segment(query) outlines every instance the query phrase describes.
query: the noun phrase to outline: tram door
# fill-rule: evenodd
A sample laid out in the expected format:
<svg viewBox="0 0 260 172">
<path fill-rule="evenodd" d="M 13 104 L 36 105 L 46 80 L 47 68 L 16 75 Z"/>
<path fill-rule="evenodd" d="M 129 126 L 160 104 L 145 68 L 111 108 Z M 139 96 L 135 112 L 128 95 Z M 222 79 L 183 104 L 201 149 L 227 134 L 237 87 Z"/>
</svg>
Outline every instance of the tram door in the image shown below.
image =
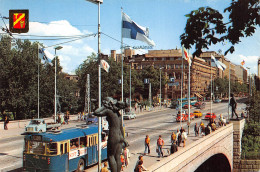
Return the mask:
<svg viewBox="0 0 260 172">
<path fill-rule="evenodd" d="M 97 144 L 97 136 L 96 134 L 94 135 L 87 136 L 88 141 L 87 152 L 87 160 L 88 160 L 87 164 L 90 165 L 96 163 L 97 163 L 98 159 L 98 155 L 97 152 L 98 154 L 97 147 L 98 149 Z"/>
<path fill-rule="evenodd" d="M 68 146 L 68 142 L 61 142 L 60 145 L 60 154 L 62 161 L 63 162 L 65 163 L 61 163 L 59 164 L 64 167 L 61 168 L 65 170 L 64 171 L 68 172 L 69 170 L 69 157 Z"/>
</svg>

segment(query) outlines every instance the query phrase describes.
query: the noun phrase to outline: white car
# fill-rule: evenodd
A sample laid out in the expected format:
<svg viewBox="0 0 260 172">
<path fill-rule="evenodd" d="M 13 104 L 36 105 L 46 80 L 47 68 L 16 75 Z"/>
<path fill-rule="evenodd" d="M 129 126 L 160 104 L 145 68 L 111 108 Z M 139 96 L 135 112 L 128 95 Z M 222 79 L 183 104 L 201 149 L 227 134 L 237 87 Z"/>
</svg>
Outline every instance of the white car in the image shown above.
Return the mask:
<svg viewBox="0 0 260 172">
<path fill-rule="evenodd" d="M 132 119 L 135 119 L 136 118 L 136 114 L 132 112 L 127 112 L 123 115 L 123 119 L 130 119 L 128 120 Z"/>
</svg>

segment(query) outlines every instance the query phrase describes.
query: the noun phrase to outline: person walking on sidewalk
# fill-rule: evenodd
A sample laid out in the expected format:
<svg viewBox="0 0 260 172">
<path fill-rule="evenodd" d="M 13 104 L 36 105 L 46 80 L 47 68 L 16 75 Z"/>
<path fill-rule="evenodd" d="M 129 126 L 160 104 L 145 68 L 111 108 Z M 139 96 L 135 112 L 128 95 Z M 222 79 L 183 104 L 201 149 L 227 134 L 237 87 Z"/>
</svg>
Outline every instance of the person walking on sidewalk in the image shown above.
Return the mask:
<svg viewBox="0 0 260 172">
<path fill-rule="evenodd" d="M 163 153 L 162 148 L 164 144 L 164 140 L 162 138 L 160 134 L 159 137 L 157 140 L 158 153 L 158 157 L 160 158 L 162 154 L 162 158 L 163 157 Z"/>
<path fill-rule="evenodd" d="M 8 127 L 7 126 L 9 122 L 9 119 L 7 115 L 5 113 L 4 116 L 4 130 L 8 130 Z"/>
<path fill-rule="evenodd" d="M 146 138 L 145 138 L 145 151 L 144 151 L 144 155 L 146 154 L 146 151 L 147 153 L 150 154 L 150 138 L 149 138 L 149 135 L 146 135 Z M 147 152 L 148 151 L 148 152 Z"/>
<path fill-rule="evenodd" d="M 126 146 L 123 151 L 124 157 L 125 162 L 124 163 L 126 168 L 128 166 L 129 162 L 130 155 L 129 148 L 128 150 Z"/>
<path fill-rule="evenodd" d="M 143 162 L 143 157 L 141 154 L 138 158 L 138 162 L 137 160 L 134 171 L 138 171 L 139 172 L 140 170 L 143 171 L 149 171 L 144 167 Z"/>
<path fill-rule="evenodd" d="M 171 142 L 172 144 L 176 142 L 176 135 L 173 131 L 171 137 Z"/>
<path fill-rule="evenodd" d="M 101 170 L 101 172 L 109 172 L 108 167 L 108 163 L 106 162 L 104 162 L 104 166 Z"/>
<path fill-rule="evenodd" d="M 180 133 L 179 129 L 177 129 L 176 138 L 176 144 L 178 147 L 180 143 L 179 142 L 179 137 Z M 180 137 L 181 137 L 181 136 L 180 135 Z"/>
<path fill-rule="evenodd" d="M 199 129 L 197 124 L 196 122 L 194 128 L 195 136 L 198 136 L 199 134 Z"/>
<path fill-rule="evenodd" d="M 185 147 L 185 145 L 187 138 L 187 134 L 183 128 L 182 137 L 183 147 Z"/>
</svg>

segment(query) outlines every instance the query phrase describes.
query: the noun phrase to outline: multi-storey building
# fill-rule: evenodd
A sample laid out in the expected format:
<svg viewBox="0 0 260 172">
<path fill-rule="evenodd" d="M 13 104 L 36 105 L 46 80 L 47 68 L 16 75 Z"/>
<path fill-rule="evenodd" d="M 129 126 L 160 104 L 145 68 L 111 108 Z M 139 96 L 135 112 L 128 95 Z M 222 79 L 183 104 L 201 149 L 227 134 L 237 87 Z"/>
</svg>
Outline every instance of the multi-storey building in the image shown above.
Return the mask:
<svg viewBox="0 0 260 172">
<path fill-rule="evenodd" d="M 181 49 L 173 49 L 169 50 L 149 50 L 148 53 L 140 55 L 133 55 L 133 53 L 128 52 L 129 56 L 125 56 L 125 62 L 127 63 L 131 60 L 132 69 L 141 70 L 146 67 L 151 66 L 158 69 L 163 68 L 162 70 L 164 74 L 167 79 L 174 78 L 175 82 L 166 84 L 165 88 L 162 89 L 162 97 L 165 100 L 172 99 L 176 99 L 181 97 L 181 86 L 182 64 L 182 53 Z M 190 79 L 191 87 L 191 96 L 197 96 L 201 98 L 208 93 L 208 88 L 210 84 L 211 74 L 213 79 L 217 76 L 217 71 L 215 67 L 211 67 L 210 62 L 207 61 L 198 57 L 194 58 L 190 69 L 191 75 L 191 81 Z M 183 97 L 186 97 L 188 90 L 188 74 L 189 70 L 187 61 L 183 60 L 183 87 L 182 85 L 183 91 Z M 117 56 L 112 49 L 111 56 L 115 58 Z"/>
</svg>

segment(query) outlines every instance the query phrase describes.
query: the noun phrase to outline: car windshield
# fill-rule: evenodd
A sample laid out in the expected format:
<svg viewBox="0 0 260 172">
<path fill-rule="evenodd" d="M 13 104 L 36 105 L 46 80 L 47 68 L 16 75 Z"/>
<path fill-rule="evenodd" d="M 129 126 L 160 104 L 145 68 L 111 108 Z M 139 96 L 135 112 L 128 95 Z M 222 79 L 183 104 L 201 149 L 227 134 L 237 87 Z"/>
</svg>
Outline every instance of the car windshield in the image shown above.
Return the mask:
<svg viewBox="0 0 260 172">
<path fill-rule="evenodd" d="M 29 123 L 35 125 L 36 124 L 37 125 L 41 123 L 41 121 L 39 120 L 33 120 Z"/>
</svg>

